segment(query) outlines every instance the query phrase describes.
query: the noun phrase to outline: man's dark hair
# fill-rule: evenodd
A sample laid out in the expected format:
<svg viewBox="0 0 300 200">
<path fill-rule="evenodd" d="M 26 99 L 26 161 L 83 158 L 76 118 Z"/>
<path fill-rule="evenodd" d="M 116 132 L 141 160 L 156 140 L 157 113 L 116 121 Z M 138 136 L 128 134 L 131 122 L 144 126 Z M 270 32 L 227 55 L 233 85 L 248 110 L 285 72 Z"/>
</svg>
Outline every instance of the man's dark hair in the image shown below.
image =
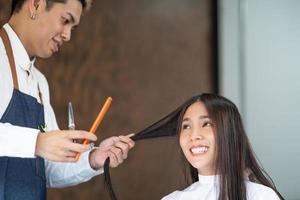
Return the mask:
<svg viewBox="0 0 300 200">
<path fill-rule="evenodd" d="M 23 5 L 26 0 L 12 0 L 11 7 L 11 15 L 13 15 L 15 13 L 19 12 Z M 65 0 L 46 0 L 47 8 L 48 10 L 52 7 L 54 3 L 64 3 L 67 1 Z M 84 10 L 89 8 L 90 1 L 86 0 L 77 0 L 81 3 Z"/>
</svg>

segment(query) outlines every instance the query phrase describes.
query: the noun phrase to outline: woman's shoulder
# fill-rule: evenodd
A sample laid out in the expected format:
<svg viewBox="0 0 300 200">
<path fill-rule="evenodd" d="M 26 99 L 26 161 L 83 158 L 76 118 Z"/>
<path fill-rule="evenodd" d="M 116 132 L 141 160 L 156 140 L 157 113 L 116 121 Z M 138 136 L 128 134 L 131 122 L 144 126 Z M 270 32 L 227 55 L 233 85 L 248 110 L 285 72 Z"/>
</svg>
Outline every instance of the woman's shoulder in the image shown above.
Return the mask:
<svg viewBox="0 0 300 200">
<path fill-rule="evenodd" d="M 245 181 L 247 192 L 247 199 L 252 200 L 252 199 L 259 200 L 266 200 L 264 199 L 273 200 L 280 200 L 280 199 L 276 193 L 273 189 L 261 184 L 256 183 L 249 181 Z"/>
<path fill-rule="evenodd" d="M 216 193 L 215 189 L 214 184 L 210 184 L 202 185 L 198 182 L 193 183 L 193 184 L 181 191 L 178 190 L 171 193 L 163 198 L 161 199 L 164 200 L 187 200 L 185 199 L 192 200 L 198 200 L 200 196 L 201 198 L 202 199 L 216 199 L 215 195 Z"/>
<path fill-rule="evenodd" d="M 174 200 L 178 199 L 180 195 L 180 191 L 175 191 L 163 197 L 161 200 Z"/>
</svg>

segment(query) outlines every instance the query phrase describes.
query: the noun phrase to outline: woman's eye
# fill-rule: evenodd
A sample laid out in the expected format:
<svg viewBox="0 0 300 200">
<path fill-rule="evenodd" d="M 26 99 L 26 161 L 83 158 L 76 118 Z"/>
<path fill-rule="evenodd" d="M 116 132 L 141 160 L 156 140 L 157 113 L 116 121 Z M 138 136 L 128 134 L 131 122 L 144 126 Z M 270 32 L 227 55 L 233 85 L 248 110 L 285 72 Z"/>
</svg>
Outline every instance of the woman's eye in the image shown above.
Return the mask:
<svg viewBox="0 0 300 200">
<path fill-rule="evenodd" d="M 202 127 L 212 127 L 214 125 L 210 122 L 204 122 Z"/>
<path fill-rule="evenodd" d="M 191 127 L 189 125 L 185 124 L 186 125 L 182 125 L 182 130 L 189 129 Z"/>
</svg>

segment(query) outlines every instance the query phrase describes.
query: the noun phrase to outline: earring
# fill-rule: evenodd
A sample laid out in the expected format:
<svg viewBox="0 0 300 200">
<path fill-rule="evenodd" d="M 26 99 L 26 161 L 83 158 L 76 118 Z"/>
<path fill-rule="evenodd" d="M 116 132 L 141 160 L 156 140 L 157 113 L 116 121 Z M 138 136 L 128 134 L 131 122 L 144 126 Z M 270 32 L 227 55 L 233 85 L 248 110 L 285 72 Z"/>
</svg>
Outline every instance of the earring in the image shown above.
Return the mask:
<svg viewBox="0 0 300 200">
<path fill-rule="evenodd" d="M 32 13 L 30 17 L 33 21 L 34 20 L 36 19 L 36 14 L 34 13 Z"/>
</svg>

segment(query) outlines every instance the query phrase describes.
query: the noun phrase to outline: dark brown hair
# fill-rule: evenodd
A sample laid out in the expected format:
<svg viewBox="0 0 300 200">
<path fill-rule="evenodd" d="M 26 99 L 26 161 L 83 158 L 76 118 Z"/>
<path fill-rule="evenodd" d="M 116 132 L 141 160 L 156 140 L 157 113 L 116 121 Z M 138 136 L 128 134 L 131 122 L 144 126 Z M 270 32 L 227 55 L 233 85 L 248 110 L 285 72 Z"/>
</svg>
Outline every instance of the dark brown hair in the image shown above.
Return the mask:
<svg viewBox="0 0 300 200">
<path fill-rule="evenodd" d="M 26 0 L 12 0 L 11 7 L 11 15 L 13 15 L 15 13 L 19 12 Z M 55 3 L 64 3 L 67 1 L 65 0 L 46 0 L 47 6 L 48 11 L 53 5 Z M 83 9 L 89 9 L 91 2 L 92 1 L 84 0 L 76 0 L 79 1 L 82 5 Z"/>
</svg>

